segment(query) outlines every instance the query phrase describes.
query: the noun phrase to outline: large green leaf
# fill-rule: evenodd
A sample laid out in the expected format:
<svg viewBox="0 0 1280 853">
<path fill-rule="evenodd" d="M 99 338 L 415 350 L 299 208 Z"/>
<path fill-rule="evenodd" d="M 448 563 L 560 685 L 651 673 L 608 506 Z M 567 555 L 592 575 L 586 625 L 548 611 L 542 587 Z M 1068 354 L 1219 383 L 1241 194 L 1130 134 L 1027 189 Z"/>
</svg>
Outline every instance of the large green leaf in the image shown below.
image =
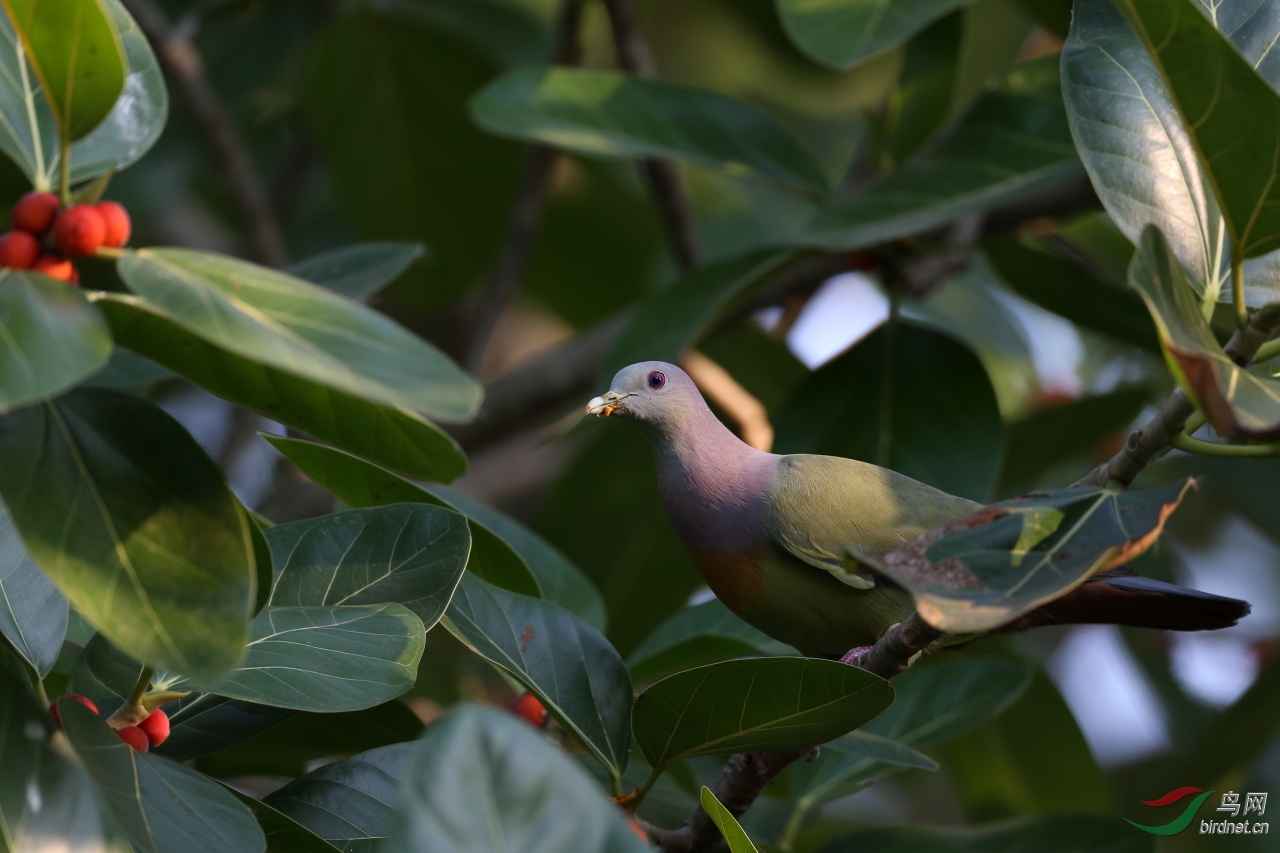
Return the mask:
<svg viewBox="0 0 1280 853">
<path fill-rule="evenodd" d="M 97 784 L 98 792 L 115 824 L 138 853 L 167 853 L 178 850 L 194 853 L 259 853 L 265 849 L 265 839 L 251 813 L 215 781 L 176 762 L 133 749 L 122 741 L 115 732 L 75 700 L 60 699 L 59 710 L 68 739 Z"/>
<path fill-rule="evenodd" d="M 704 811 L 708 814 L 724 838 L 731 853 L 759 853 L 754 844 L 730 811 L 724 807 L 709 788 L 702 786 L 700 793 L 700 801 Z"/>
<path fill-rule="evenodd" d="M 66 600 L 38 567 L 27 553 L 7 509 L 0 502 L 0 632 L 24 660 L 43 677 L 52 670 L 62 646 L 68 622 L 68 605 Z"/>
<path fill-rule="evenodd" d="M 462 421 L 473 416 L 481 396 L 480 386 L 437 350 L 378 313 L 292 276 L 223 256 L 180 249 L 161 249 L 127 253 L 117 267 L 136 295 L 104 294 L 101 302 L 118 342 L 181 374 L 218 395 L 399 470 L 425 478 L 452 480 L 466 467 L 456 443 L 425 418 Z"/>
<path fill-rule="evenodd" d="M 372 853 L 376 842 L 387 837 L 392 823 L 393 807 L 407 771 L 407 764 L 415 743 L 401 743 L 368 751 L 349 759 L 328 763 L 293 781 L 263 799 L 267 805 L 346 853 Z M 473 801 L 467 808 L 474 809 Z"/>
<path fill-rule="evenodd" d="M 56 395 L 79 383 L 102 368 L 112 352 L 111 338 L 101 314 L 90 304 L 81 291 L 39 274 L 7 269 L 0 271 L 0 413 Z"/>
<path fill-rule="evenodd" d="M 355 244 L 316 255 L 291 266 L 288 271 L 292 275 L 329 289 L 349 299 L 360 300 L 375 294 L 395 280 L 411 265 L 423 256 L 425 249 L 422 244 L 409 242 L 370 242 Z"/>
<path fill-rule="evenodd" d="M 432 628 L 443 614 L 465 568 L 471 542 L 466 518 L 447 509 L 423 504 L 399 504 L 376 508 L 358 509 L 272 527 L 266 533 L 278 572 L 268 605 L 278 607 L 399 603 L 418 616 L 426 630 Z"/>
<path fill-rule="evenodd" d="M 822 849 L 823 853 L 843 853 L 854 849 L 862 853 L 1010 853 L 1032 850 L 1042 853 L 1149 853 L 1154 849 L 1155 837 L 1135 832 L 1119 818 L 1087 815 L 1038 815 L 978 827 L 954 828 L 901 827 L 864 830 L 843 836 Z"/>
<path fill-rule="evenodd" d="M 267 845 L 266 853 L 330 853 L 337 849 L 297 822 L 262 801 L 231 789 L 232 794 L 252 812 L 264 834 Z"/>
<path fill-rule="evenodd" d="M 833 69 L 845 69 L 881 51 L 900 44 L 938 18 L 973 0 L 777 0 L 778 11 L 784 28 L 794 43 L 811 58 Z"/>
<path fill-rule="evenodd" d="M 309 477 L 351 507 L 369 507 L 405 502 L 429 503 L 457 510 L 468 515 L 472 536 L 472 548 L 467 567 L 469 571 L 498 586 L 528 595 L 540 596 L 542 576 L 531 573 L 531 566 L 537 562 L 532 552 L 525 556 L 517 552 L 510 542 L 467 511 L 477 507 L 472 503 L 454 505 L 454 496 L 432 491 L 341 450 L 302 440 L 273 436 L 263 437 Z M 556 601 L 569 609 L 567 602 Z"/>
<path fill-rule="evenodd" d="M 904 743 L 860 729 L 848 733 L 823 745 L 823 749 L 829 749 L 847 758 L 853 756 L 857 760 L 870 760 L 876 763 L 935 771 L 940 767 L 939 763 L 923 753 Z"/>
<path fill-rule="evenodd" d="M 175 420 L 150 403 L 133 396 L 103 389 L 80 389 L 53 401 L 0 417 L 0 490 L 30 555 L 83 616 L 132 657 L 197 677 L 214 678 L 234 666 L 244 652 L 254 591 L 255 565 L 248 520 L 215 464 Z"/>
<path fill-rule="evenodd" d="M 610 70 L 555 67 L 514 69 L 493 82 L 472 99 L 470 109 L 478 125 L 499 136 L 541 143 L 590 155 L 667 157 L 813 194 L 826 194 L 828 181 L 805 149 L 768 115 L 743 102 L 708 91 L 633 76 Z"/>
<path fill-rule="evenodd" d="M 33 72 L 65 138 L 75 140 L 85 137 L 103 121 L 114 107 L 124 88 L 126 69 L 124 49 L 113 19 L 102 0 L 62 0 L 53 4 L 36 0 L 3 0 L 10 23 L 20 36 Z"/>
<path fill-rule="evenodd" d="M 89 775 L 67 753 L 66 747 L 51 739 L 55 734 L 53 722 L 46 710 L 38 705 L 18 673 L 4 662 L 0 662 L 0 777 L 0 848 L 9 853 L 46 850 L 97 851 L 106 848 L 106 828 Z"/>
<path fill-rule="evenodd" d="M 628 663 L 634 682 L 647 682 L 687 669 L 738 657 L 767 656 L 799 656 L 795 649 L 777 641 L 743 621 L 716 598 L 679 611 L 665 621 L 628 656 Z"/>
<path fill-rule="evenodd" d="M 906 587 L 914 595 L 919 613 L 931 624 L 947 633 L 987 632 L 1071 591 L 1094 574 L 1142 554 L 1162 534 L 1164 523 L 1191 487 L 1190 479 L 1149 490 L 1117 493 L 1104 488 L 1063 488 L 1004 501 L 920 536 L 882 556 L 855 555 L 859 559 Z"/>
<path fill-rule="evenodd" d="M 1230 242 L 1245 257 L 1257 257 L 1280 247 L 1280 119 L 1280 96 L 1212 23 L 1196 0 L 1116 0 L 1116 5 L 1156 63 L 1218 203 Z M 1241 116 L 1248 116 L 1247 129 L 1240 125 Z"/>
<path fill-rule="evenodd" d="M 961 216 L 1004 205 L 1079 178 L 1080 167 L 1064 111 L 1054 56 L 1018 65 L 1003 88 L 984 94 L 941 143 L 906 161 L 900 169 L 818 215 L 801 238 L 801 242 L 829 249 L 855 250 L 934 228 Z"/>
<path fill-rule="evenodd" d="M 191 689 L 279 707 L 322 712 L 350 711 L 373 706 L 402 694 L 413 686 L 424 645 L 425 630 L 420 619 L 401 604 L 388 603 L 372 605 L 312 606 L 285 607 L 269 606 L 254 618 L 246 657 L 238 667 L 220 678 L 204 682 L 181 680 L 171 683 L 172 689 Z"/>
<path fill-rule="evenodd" d="M 1163 236 L 1153 225 L 1142 234 L 1139 251 L 1130 268 L 1130 283 L 1142 295 L 1155 322 L 1171 373 L 1204 413 L 1219 434 L 1232 439 L 1273 441 L 1280 436 L 1280 379 L 1242 369 L 1225 353 L 1200 311 L 1199 302 L 1181 267 Z"/>
<path fill-rule="evenodd" d="M 655 768 L 698 755 L 802 748 L 829 741 L 868 722 L 892 703 L 895 694 L 886 681 L 859 668 L 828 660 L 800 658 L 764 658 L 732 661 L 696 668 L 668 677 L 646 689 L 637 699 L 633 715 L 634 736 L 645 758 Z"/>
<path fill-rule="evenodd" d="M 846 354 L 817 370 L 801 385 L 776 418 L 776 450 L 780 453 L 816 453 L 857 459 L 887 467 L 951 493 L 979 501 L 990 499 L 1000 472 L 1005 448 L 1004 427 L 995 393 L 982 362 L 967 346 L 944 334 L 902 320 L 879 329 Z"/>
<path fill-rule="evenodd" d="M 620 368 L 639 361 L 654 360 L 678 362 L 699 337 L 734 300 L 793 257 L 793 253 L 763 250 L 704 266 L 644 300 L 614 343 L 602 369 L 602 380 L 607 383 Z"/>
<path fill-rule="evenodd" d="M 626 667 L 615 649 L 590 625 L 557 605 L 495 587 L 469 574 L 465 574 L 442 623 L 466 645 L 512 675 L 534 693 L 564 727 L 573 733 L 616 777 L 625 767 L 630 753 L 632 688 Z"/>
<path fill-rule="evenodd" d="M 396 853 L 434 853 L 441 850 L 499 850 L 511 853 L 559 853 L 570 850 L 583 853 L 636 853 L 646 848 L 628 826 L 621 811 L 605 796 L 597 783 L 563 751 L 545 741 L 519 719 L 495 709 L 467 704 L 431 726 L 409 755 L 386 850 Z"/>
<path fill-rule="evenodd" d="M 909 747 L 924 748 L 951 738 L 1001 713 L 1023 694 L 1031 680 L 1032 670 L 1026 664 L 995 658 L 973 658 L 966 660 L 913 668 L 893 681 L 897 699 L 890 708 L 858 732 L 878 736 Z M 864 780 L 907 762 L 885 760 L 889 756 L 857 748 L 841 749 L 838 738 L 830 755 L 820 758 L 817 770 L 799 798 L 798 808 L 805 809 L 857 792 Z"/>
</svg>

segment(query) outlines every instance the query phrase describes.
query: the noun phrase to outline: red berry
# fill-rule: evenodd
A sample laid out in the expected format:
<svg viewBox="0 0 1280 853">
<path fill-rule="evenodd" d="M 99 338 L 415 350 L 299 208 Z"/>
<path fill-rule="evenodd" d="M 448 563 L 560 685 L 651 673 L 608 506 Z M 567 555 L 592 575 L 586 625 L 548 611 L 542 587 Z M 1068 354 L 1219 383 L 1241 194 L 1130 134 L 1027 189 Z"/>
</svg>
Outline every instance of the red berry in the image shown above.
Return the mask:
<svg viewBox="0 0 1280 853">
<path fill-rule="evenodd" d="M 548 722 L 548 712 L 538 698 L 528 691 L 518 696 L 514 701 L 511 707 L 512 711 L 537 728 L 543 728 Z"/>
<path fill-rule="evenodd" d="M 148 751 L 149 747 L 149 742 L 145 733 L 137 726 L 128 726 L 117 731 L 118 737 L 137 751 L 144 752 Z"/>
<path fill-rule="evenodd" d="M 67 698 L 79 702 L 95 714 L 99 713 L 97 706 L 90 699 L 78 694 L 64 694 L 62 698 Z M 57 705 L 57 699 L 49 705 L 49 710 L 59 728 L 62 727 L 59 711 Z"/>
<path fill-rule="evenodd" d="M 79 278 L 71 261 L 55 253 L 44 253 L 37 258 L 31 269 L 61 281 L 73 283 Z"/>
<path fill-rule="evenodd" d="M 40 254 L 40 246 L 35 237 L 24 231 L 19 230 L 8 232 L 0 236 L 0 267 L 4 267 L 16 269 L 30 269 Z"/>
<path fill-rule="evenodd" d="M 11 214 L 11 220 L 15 228 L 28 232 L 36 236 L 43 236 L 54 222 L 59 208 L 59 199 L 53 192 L 32 192 L 24 195 L 14 207 Z"/>
<path fill-rule="evenodd" d="M 54 237 L 59 250 L 68 257 L 74 257 L 91 255 L 103 245 L 107 230 L 106 223 L 102 215 L 95 207 L 87 205 L 77 205 L 60 212 L 54 225 Z"/>
<path fill-rule="evenodd" d="M 125 208 L 117 202 L 111 201 L 105 201 L 97 203 L 96 208 L 103 218 L 106 226 L 106 233 L 102 244 L 107 247 L 117 248 L 125 246 L 128 242 L 131 232 L 131 220 Z"/>
<path fill-rule="evenodd" d="M 164 710 L 156 709 L 145 719 L 138 726 L 145 734 L 152 748 L 159 746 L 170 736 L 170 721 Z"/>
</svg>

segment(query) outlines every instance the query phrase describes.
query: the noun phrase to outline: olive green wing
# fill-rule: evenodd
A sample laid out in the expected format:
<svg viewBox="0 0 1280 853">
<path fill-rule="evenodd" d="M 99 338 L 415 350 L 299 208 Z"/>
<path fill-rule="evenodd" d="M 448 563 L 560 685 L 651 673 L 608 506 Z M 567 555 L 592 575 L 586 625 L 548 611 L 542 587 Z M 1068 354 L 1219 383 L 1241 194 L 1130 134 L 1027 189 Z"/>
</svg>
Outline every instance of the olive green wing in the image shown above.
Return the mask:
<svg viewBox="0 0 1280 853">
<path fill-rule="evenodd" d="M 858 588 L 871 588 L 875 580 L 851 567 L 846 558 L 851 551 L 880 555 L 929 530 L 979 510 L 982 505 L 948 494 L 893 471 L 859 461 L 835 457 L 797 454 L 781 457 L 769 488 L 769 533 L 774 542 L 803 562 L 828 572 L 845 584 Z"/>
</svg>

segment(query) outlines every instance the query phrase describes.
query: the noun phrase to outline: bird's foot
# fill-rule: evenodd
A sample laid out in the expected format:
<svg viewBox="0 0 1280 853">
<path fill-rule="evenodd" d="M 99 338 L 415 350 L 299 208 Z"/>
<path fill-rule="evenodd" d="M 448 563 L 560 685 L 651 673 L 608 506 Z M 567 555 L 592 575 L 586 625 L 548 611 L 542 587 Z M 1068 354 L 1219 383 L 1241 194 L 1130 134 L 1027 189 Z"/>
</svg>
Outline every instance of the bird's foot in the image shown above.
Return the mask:
<svg viewBox="0 0 1280 853">
<path fill-rule="evenodd" d="M 840 658 L 839 662 L 847 665 L 858 666 L 860 660 L 863 655 L 871 650 L 874 646 L 863 646 L 851 649 Z"/>
</svg>

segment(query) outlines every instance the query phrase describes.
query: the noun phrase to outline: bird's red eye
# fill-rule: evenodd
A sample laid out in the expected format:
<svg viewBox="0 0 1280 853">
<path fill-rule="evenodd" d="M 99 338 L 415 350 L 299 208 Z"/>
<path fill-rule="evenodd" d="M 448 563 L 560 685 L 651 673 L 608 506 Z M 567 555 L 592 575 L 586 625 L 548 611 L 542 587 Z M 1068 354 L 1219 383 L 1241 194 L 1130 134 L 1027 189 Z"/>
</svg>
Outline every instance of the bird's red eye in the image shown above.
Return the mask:
<svg viewBox="0 0 1280 853">
<path fill-rule="evenodd" d="M 666 379 L 665 375 L 661 372 L 655 371 L 649 374 L 647 378 L 649 387 L 656 390 L 661 388 L 665 385 Z"/>
</svg>

